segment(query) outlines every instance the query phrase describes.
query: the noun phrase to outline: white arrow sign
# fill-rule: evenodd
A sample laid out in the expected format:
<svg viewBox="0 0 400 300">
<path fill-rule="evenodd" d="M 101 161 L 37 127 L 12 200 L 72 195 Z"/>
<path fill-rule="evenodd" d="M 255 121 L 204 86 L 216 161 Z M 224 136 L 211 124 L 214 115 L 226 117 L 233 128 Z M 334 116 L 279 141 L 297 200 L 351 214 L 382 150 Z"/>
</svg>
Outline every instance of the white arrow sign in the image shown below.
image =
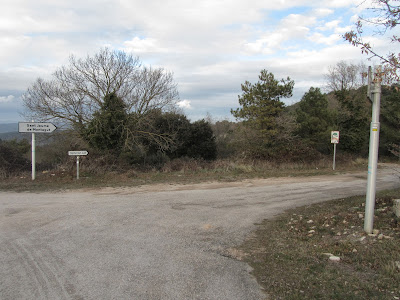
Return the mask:
<svg viewBox="0 0 400 300">
<path fill-rule="evenodd" d="M 88 155 L 88 151 L 68 151 L 68 155 L 73 156 L 77 156 Z"/>
<path fill-rule="evenodd" d="M 18 123 L 19 127 L 19 132 L 22 133 L 50 133 L 57 129 L 57 128 L 54 124 L 50 123 L 26 122 L 20 122 Z"/>
</svg>

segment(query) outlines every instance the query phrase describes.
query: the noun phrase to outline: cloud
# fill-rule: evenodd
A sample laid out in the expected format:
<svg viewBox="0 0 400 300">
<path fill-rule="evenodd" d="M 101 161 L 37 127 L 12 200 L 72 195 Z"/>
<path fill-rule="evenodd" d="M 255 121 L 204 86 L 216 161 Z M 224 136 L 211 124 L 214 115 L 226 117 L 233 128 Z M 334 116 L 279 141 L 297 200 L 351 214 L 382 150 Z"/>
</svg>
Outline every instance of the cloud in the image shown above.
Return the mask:
<svg viewBox="0 0 400 300">
<path fill-rule="evenodd" d="M 13 101 L 15 97 L 13 95 L 10 95 L 6 96 L 0 96 L 0 103 L 6 103 L 11 102 Z"/>
<path fill-rule="evenodd" d="M 334 13 L 334 10 L 333 9 L 325 8 L 317 8 L 313 10 L 313 15 L 315 15 L 317 17 L 325 17 L 330 15 Z"/>
<path fill-rule="evenodd" d="M 187 100 L 183 100 L 177 103 L 178 107 L 185 109 L 192 109 L 191 102 L 192 101 Z"/>
<path fill-rule="evenodd" d="M 291 76 L 295 81 L 296 97 L 311 84 L 321 86 L 325 68 L 342 59 L 361 59 L 360 50 L 342 41 L 341 35 L 348 30 L 355 20 L 353 16 L 360 15 L 371 0 L 366 1 L 360 6 L 360 0 L 280 0 L 272 1 L 207 0 L 197 1 L 173 0 L 168 1 L 112 0 L 62 0 L 58 1 L 42 0 L 5 0 L 0 11 L 0 41 L 2 48 L 0 55 L 0 94 L 9 95 L 15 90 L 21 95 L 37 77 L 48 78 L 56 68 L 66 64 L 71 53 L 81 58 L 94 53 L 105 45 L 138 55 L 144 64 L 163 68 L 173 72 L 182 100 L 179 105 L 193 115 L 208 110 L 229 113 L 229 108 L 237 106 L 237 95 L 241 93 L 240 86 L 246 80 L 255 82 L 261 69 L 267 69 L 280 78 Z M 375 38 L 374 45 L 384 46 Z"/>
<path fill-rule="evenodd" d="M 281 20 L 280 22 L 276 27 L 274 31 L 268 31 L 264 33 L 257 39 L 253 42 L 249 42 L 244 45 L 244 50 L 247 55 L 253 55 L 258 53 L 265 55 L 274 53 L 283 47 L 284 42 L 294 39 L 301 39 L 306 37 L 310 30 L 309 27 L 316 23 L 316 19 L 314 16 L 310 16 L 297 14 L 290 14 Z"/>
<path fill-rule="evenodd" d="M 334 20 L 327 22 L 322 26 L 317 27 L 316 29 L 321 31 L 325 31 L 329 30 L 336 29 L 342 21 L 339 19 L 335 19 L 337 20 Z"/>
<path fill-rule="evenodd" d="M 328 36 L 326 36 L 320 33 L 314 33 L 312 36 L 308 37 L 309 40 L 319 44 L 332 45 L 336 44 L 335 43 L 341 39 L 341 36 L 337 34 L 333 34 Z"/>
<path fill-rule="evenodd" d="M 150 53 L 164 53 L 168 52 L 168 49 L 162 47 L 158 41 L 156 39 L 152 38 L 146 38 L 134 37 L 131 41 L 126 41 L 122 44 L 124 45 L 123 50 L 129 52 L 133 52 L 137 54 Z"/>
</svg>

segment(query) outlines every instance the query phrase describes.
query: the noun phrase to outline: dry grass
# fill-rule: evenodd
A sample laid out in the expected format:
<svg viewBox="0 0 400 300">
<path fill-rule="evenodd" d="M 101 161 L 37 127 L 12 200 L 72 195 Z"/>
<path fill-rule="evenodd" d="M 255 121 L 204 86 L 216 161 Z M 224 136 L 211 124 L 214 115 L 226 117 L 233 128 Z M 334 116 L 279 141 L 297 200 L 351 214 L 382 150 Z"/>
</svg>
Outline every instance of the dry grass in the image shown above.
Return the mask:
<svg viewBox="0 0 400 300">
<path fill-rule="evenodd" d="M 377 200 L 374 227 L 379 229 L 372 235 L 365 234 L 363 230 L 363 218 L 365 197 L 356 197 L 317 204 L 292 210 L 273 220 L 263 222 L 252 238 L 239 248 L 241 252 L 246 254 L 244 259 L 254 268 L 254 274 L 263 286 L 270 299 L 400 299 L 400 221 L 394 214 L 392 210 L 392 199 L 399 198 L 400 190 L 396 190 L 380 194 Z M 337 256 L 341 261 L 331 261 L 330 256 Z"/>
<path fill-rule="evenodd" d="M 108 164 L 101 160 L 91 160 L 87 158 L 82 158 L 80 166 L 80 180 L 76 181 L 76 165 L 75 160 L 71 160 L 68 164 L 60 165 L 55 169 L 51 170 L 37 171 L 36 180 L 32 182 L 30 172 L 14 175 L 0 173 L 0 189 L 5 190 L 27 191 L 40 190 L 56 190 L 103 186 L 135 186 L 156 183 L 177 183 L 182 184 L 215 181 L 227 182 L 253 178 L 262 178 L 296 176 L 311 176 L 353 171 L 365 171 L 367 167 L 366 161 L 346 161 L 339 164 L 335 172 L 332 171 L 332 161 L 325 159 L 311 163 L 280 163 L 258 160 L 249 161 L 241 160 L 230 160 L 202 161 L 191 159 L 178 159 L 167 162 L 162 168 L 145 169 L 141 167 L 126 167 L 115 164 Z"/>
</svg>

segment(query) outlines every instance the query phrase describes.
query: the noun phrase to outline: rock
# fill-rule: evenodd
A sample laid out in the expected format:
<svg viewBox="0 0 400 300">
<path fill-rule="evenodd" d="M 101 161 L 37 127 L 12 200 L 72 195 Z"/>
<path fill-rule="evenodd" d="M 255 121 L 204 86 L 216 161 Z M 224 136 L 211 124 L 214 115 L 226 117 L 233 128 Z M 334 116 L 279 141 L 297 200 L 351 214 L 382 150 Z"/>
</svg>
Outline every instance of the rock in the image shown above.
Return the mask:
<svg viewBox="0 0 400 300">
<path fill-rule="evenodd" d="M 397 267 L 400 271 L 400 261 L 395 261 L 396 268 Z"/>
<path fill-rule="evenodd" d="M 379 240 L 381 240 L 385 237 L 384 236 L 383 234 L 379 234 L 378 237 Z"/>
<path fill-rule="evenodd" d="M 400 217 L 400 199 L 394 199 L 393 202 L 393 209 L 395 214 L 399 219 Z"/>
<path fill-rule="evenodd" d="M 375 229 L 371 232 L 373 233 L 368 234 L 368 236 L 373 237 L 377 237 L 379 233 L 379 230 Z"/>
<path fill-rule="evenodd" d="M 364 241 L 366 238 L 365 236 L 364 236 L 360 238 L 360 242 Z"/>
<path fill-rule="evenodd" d="M 307 232 L 310 234 L 315 233 L 315 230 L 311 230 Z"/>
<path fill-rule="evenodd" d="M 363 218 L 363 214 L 360 213 L 358 216 L 361 220 Z"/>
<path fill-rule="evenodd" d="M 352 251 L 353 253 L 357 253 L 358 252 L 357 249 L 354 248 Z"/>
<path fill-rule="evenodd" d="M 339 262 L 340 261 L 340 257 L 338 257 L 333 255 L 329 257 L 329 260 L 335 262 Z"/>
<path fill-rule="evenodd" d="M 313 223 L 313 220 L 308 220 L 307 223 L 309 224 Z"/>
</svg>

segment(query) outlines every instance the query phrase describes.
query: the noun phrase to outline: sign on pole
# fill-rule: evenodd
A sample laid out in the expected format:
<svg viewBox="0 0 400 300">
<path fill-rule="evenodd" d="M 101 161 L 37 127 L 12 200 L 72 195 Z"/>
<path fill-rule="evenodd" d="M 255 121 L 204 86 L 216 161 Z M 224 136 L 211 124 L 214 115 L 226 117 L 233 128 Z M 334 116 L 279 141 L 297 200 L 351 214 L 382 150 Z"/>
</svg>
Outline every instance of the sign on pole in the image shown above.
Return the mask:
<svg viewBox="0 0 400 300">
<path fill-rule="evenodd" d="M 336 144 L 340 143 L 339 142 L 339 131 L 331 131 L 331 143 Z"/>
<path fill-rule="evenodd" d="M 82 151 L 68 151 L 68 155 L 71 156 L 83 156 L 81 155 L 85 156 L 88 155 L 88 151 L 84 151 L 86 150 Z"/>
<path fill-rule="evenodd" d="M 50 133 L 57 129 L 57 127 L 53 124 L 48 122 L 44 123 L 34 122 L 20 122 L 18 123 L 19 127 L 19 132 L 22 133 Z"/>
<path fill-rule="evenodd" d="M 35 147 L 36 149 L 35 133 L 50 133 L 56 130 L 57 128 L 54 124 L 47 122 L 37 122 L 31 121 L 33 122 L 19 122 L 18 125 L 19 133 L 31 133 L 32 135 L 32 180 L 35 180 L 36 176 L 36 158 Z"/>
<path fill-rule="evenodd" d="M 340 134 L 339 131 L 331 131 L 331 143 L 334 144 L 334 148 L 333 165 L 333 170 L 335 170 L 335 166 L 336 162 L 335 164 L 336 156 L 336 146 L 339 142 L 339 138 Z"/>
<path fill-rule="evenodd" d="M 77 181 L 79 178 L 79 158 L 80 156 L 84 156 L 88 155 L 88 151 L 84 150 L 82 151 L 68 151 L 68 155 L 71 156 L 76 156 L 77 173 Z"/>
</svg>

